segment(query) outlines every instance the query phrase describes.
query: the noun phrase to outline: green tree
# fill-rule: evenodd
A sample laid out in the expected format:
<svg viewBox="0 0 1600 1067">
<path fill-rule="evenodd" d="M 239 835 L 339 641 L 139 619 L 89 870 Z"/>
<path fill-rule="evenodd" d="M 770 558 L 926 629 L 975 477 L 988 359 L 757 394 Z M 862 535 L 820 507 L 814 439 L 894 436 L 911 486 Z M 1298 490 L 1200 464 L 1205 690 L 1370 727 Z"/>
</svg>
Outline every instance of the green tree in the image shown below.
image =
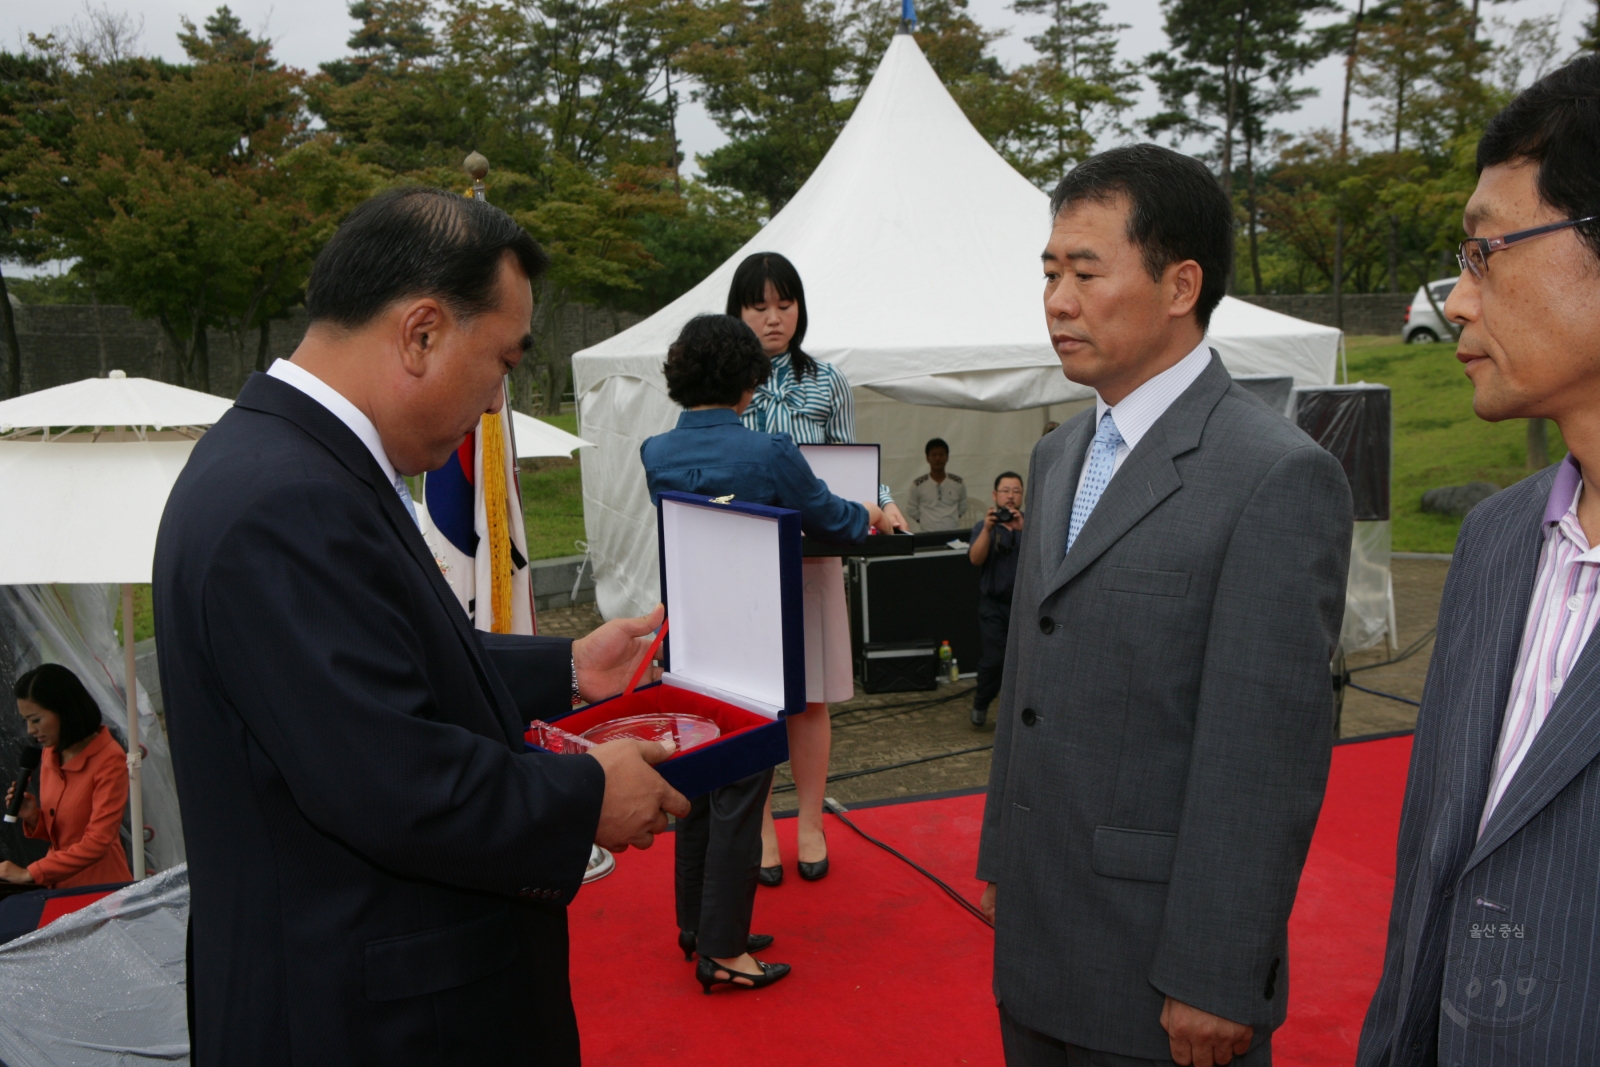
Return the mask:
<svg viewBox="0 0 1600 1067">
<path fill-rule="evenodd" d="M 1233 200 L 1237 147 L 1243 142 L 1247 226 L 1254 229 L 1254 158 L 1271 116 L 1294 109 L 1315 90 L 1294 87 L 1293 80 L 1336 45 L 1336 37 L 1307 28 L 1307 17 L 1334 9 L 1329 0 L 1164 0 L 1165 26 L 1173 50 L 1150 56 L 1151 77 L 1167 110 L 1145 122 L 1151 133 L 1211 137 L 1223 190 Z M 1261 273 L 1252 241 L 1252 271 L 1258 279 Z"/>
<path fill-rule="evenodd" d="M 51 255 L 73 259 L 92 291 L 127 304 L 158 323 L 173 357 L 177 381 L 207 390 L 211 384 L 207 329 L 226 329 L 240 346 L 247 331 L 260 331 L 257 363 L 264 351 L 267 323 L 298 301 L 311 258 L 345 209 L 372 187 L 374 176 L 347 162 L 335 181 L 308 144 L 299 73 L 277 66 L 266 43 L 250 38 L 225 8 L 197 28 L 187 22 L 181 39 L 195 63 L 180 67 L 133 55 L 127 24 L 101 12 L 73 39 L 38 41 L 35 48 L 51 72 L 48 110 L 68 123 L 63 137 L 26 139 L 26 161 L 10 184 L 21 194 Z"/>
<path fill-rule="evenodd" d="M 698 81 L 697 97 L 730 141 L 699 160 L 707 183 L 763 198 L 772 214 L 780 210 L 811 174 L 846 123 L 853 108 L 858 65 L 852 39 L 856 24 L 855 14 L 830 0 L 767 0 L 752 4 L 723 0 L 706 8 L 717 19 L 714 31 L 682 55 L 678 66 Z"/>
<path fill-rule="evenodd" d="M 1099 139 L 1108 134 L 1126 132 L 1120 118 L 1133 104 L 1140 80 L 1135 66 L 1117 56 L 1118 37 L 1129 25 L 1106 21 L 1107 4 L 1090 0 L 1013 0 L 1012 9 L 1020 14 L 1044 14 L 1051 20 L 1046 30 L 1026 39 L 1041 58 L 1017 73 L 1035 107 L 1024 138 L 1027 144 L 1023 173 L 1046 186 L 1094 152 Z"/>
</svg>

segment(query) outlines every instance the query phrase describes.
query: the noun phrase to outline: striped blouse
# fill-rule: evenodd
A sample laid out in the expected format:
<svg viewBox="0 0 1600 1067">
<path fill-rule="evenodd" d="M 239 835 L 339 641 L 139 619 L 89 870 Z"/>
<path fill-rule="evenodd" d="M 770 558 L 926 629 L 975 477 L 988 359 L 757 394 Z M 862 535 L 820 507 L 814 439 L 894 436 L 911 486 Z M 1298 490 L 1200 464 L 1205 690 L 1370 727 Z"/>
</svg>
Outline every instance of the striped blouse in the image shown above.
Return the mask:
<svg viewBox="0 0 1600 1067">
<path fill-rule="evenodd" d="M 799 378 L 793 372 L 790 354 L 784 353 L 771 359 L 772 373 L 768 380 L 757 388 L 750 404 L 741 417 L 744 425 L 757 432 L 788 434 L 796 444 L 838 444 L 855 442 L 853 395 L 844 376 L 830 364 L 820 360 L 813 360 L 818 372 Z M 893 503 L 888 486 L 879 485 L 879 505 Z"/>
</svg>

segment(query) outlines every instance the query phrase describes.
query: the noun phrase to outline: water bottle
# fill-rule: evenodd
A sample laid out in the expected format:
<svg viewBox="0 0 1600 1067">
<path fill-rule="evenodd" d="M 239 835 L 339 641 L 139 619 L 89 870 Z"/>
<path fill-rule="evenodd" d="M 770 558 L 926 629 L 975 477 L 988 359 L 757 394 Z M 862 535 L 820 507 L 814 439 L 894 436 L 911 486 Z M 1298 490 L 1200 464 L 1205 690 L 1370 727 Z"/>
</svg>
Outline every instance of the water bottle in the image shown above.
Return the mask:
<svg viewBox="0 0 1600 1067">
<path fill-rule="evenodd" d="M 952 656 L 949 662 L 949 679 L 951 683 L 955 683 L 959 682 L 960 672 L 958 660 Z"/>
<path fill-rule="evenodd" d="M 955 661 L 953 652 L 947 639 L 941 645 L 938 651 L 938 657 L 940 661 L 940 672 L 954 678 L 950 671 Z"/>
</svg>

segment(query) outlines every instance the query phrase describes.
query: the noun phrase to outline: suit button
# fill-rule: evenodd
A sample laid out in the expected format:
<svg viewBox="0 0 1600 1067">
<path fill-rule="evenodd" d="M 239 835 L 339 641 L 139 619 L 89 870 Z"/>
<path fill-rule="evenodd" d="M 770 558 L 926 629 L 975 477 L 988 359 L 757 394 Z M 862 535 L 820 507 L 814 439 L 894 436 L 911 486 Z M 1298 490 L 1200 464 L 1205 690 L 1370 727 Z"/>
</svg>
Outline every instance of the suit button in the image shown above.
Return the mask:
<svg viewBox="0 0 1600 1067">
<path fill-rule="evenodd" d="M 1037 720 L 1037 713 L 1030 707 L 1026 707 L 1022 710 L 1020 718 L 1023 724 L 1030 727 L 1034 725 Z"/>
<path fill-rule="evenodd" d="M 1446 886 L 1443 891 L 1442 895 L 1444 899 L 1448 900 L 1453 898 L 1454 892 L 1454 886 Z"/>
<path fill-rule="evenodd" d="M 1042 633 L 1047 634 L 1052 633 L 1055 625 L 1053 619 L 1048 616 L 1040 618 L 1039 626 Z"/>
</svg>

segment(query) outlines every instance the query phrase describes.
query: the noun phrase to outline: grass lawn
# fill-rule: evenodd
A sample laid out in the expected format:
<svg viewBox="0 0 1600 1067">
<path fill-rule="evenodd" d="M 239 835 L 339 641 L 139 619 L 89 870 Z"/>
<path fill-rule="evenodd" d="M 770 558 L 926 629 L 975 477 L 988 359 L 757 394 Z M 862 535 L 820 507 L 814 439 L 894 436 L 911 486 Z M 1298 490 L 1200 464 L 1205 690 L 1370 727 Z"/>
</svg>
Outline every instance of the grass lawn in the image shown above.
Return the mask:
<svg viewBox="0 0 1600 1067">
<path fill-rule="evenodd" d="M 1386 384 L 1392 389 L 1394 424 L 1392 509 L 1393 548 L 1397 551 L 1452 552 L 1461 520 L 1453 517 L 1421 513 L 1422 492 L 1435 487 L 1483 480 L 1504 488 L 1526 477 L 1526 421 L 1518 419 L 1492 425 L 1477 418 L 1472 411 L 1472 386 L 1454 355 L 1454 344 L 1406 345 L 1386 337 L 1356 337 L 1347 339 L 1347 358 L 1350 379 Z M 1559 432 L 1552 423 L 1548 428 L 1550 456 L 1553 461 L 1566 453 Z"/>
<path fill-rule="evenodd" d="M 583 515 L 581 473 L 577 459 L 543 458 L 524 462 L 521 485 L 525 524 L 531 561 L 582 553 L 573 543 L 586 537 Z M 541 415 L 540 419 L 572 434 L 578 433 L 576 412 L 566 412 L 556 415 Z"/>
</svg>

